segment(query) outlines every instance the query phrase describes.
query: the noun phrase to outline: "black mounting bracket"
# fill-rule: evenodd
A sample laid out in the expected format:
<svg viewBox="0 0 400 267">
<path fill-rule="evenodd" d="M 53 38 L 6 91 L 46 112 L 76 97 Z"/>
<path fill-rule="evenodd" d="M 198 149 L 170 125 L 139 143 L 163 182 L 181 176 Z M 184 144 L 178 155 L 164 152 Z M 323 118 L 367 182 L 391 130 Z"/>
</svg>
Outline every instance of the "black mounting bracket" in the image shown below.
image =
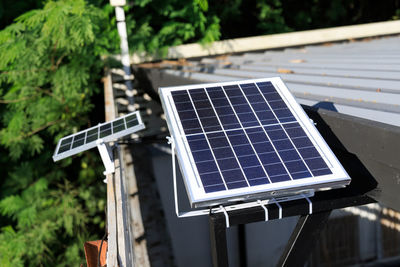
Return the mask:
<svg viewBox="0 0 400 267">
<path fill-rule="evenodd" d="M 306 262 L 310 253 L 327 221 L 332 210 L 353 206 L 363 205 L 377 202 L 368 196 L 355 194 L 351 188 L 347 188 L 323 192 L 317 192 L 312 199 L 313 211 L 310 215 L 310 205 L 307 199 L 302 199 L 285 202 L 280 203 L 281 209 L 274 203 L 267 205 L 269 216 L 269 220 L 273 220 L 287 217 L 300 215 L 299 220 L 279 261 L 278 266 L 303 266 Z M 209 219 L 211 250 L 213 266 L 218 267 L 225 267 L 229 266 L 226 233 L 226 216 L 222 213 L 210 213 Z M 230 226 L 238 226 L 254 222 L 258 222 L 265 221 L 265 210 L 260 206 L 241 210 L 228 211 Z M 241 266 L 246 266 L 245 257 L 245 251 L 239 251 Z"/>
</svg>

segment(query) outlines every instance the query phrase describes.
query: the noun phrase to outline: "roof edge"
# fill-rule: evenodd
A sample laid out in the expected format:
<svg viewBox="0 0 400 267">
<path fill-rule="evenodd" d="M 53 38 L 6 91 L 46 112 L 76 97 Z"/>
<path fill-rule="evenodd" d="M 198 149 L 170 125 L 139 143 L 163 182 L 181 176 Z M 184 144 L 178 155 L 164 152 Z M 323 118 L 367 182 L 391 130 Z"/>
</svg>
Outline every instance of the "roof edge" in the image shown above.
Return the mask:
<svg viewBox="0 0 400 267">
<path fill-rule="evenodd" d="M 312 30 L 266 35 L 217 41 L 205 46 L 197 43 L 187 44 L 171 47 L 168 50 L 167 57 L 160 57 L 156 55 L 149 55 L 142 53 L 134 53 L 131 57 L 131 63 L 135 64 L 162 59 L 185 58 L 190 58 L 244 52 L 305 45 L 344 40 L 396 34 L 400 33 L 400 20 L 391 21 L 363 24 Z"/>
</svg>

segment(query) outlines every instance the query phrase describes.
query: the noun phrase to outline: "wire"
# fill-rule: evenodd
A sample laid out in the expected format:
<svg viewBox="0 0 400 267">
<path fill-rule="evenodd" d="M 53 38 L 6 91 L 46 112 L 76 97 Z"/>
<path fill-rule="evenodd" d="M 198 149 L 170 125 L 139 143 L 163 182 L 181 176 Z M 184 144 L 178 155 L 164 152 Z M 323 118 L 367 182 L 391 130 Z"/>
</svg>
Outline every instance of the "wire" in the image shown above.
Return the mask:
<svg viewBox="0 0 400 267">
<path fill-rule="evenodd" d="M 108 229 L 108 222 L 106 218 L 105 228 L 105 232 L 103 237 L 101 241 L 98 255 L 98 259 L 97 263 L 98 267 L 102 267 L 100 261 L 101 254 L 102 248 L 103 243 L 106 237 L 107 237 Z M 105 213 L 107 219 L 107 205 L 105 208 Z"/>
<path fill-rule="evenodd" d="M 98 255 L 98 259 L 97 264 L 98 262 L 98 267 L 102 267 L 100 261 L 101 254 L 102 248 L 103 243 L 105 239 L 107 236 L 107 232 L 106 232 L 103 237 L 101 241 Z"/>
<path fill-rule="evenodd" d="M 126 145 L 133 144 L 146 144 L 161 143 L 165 143 L 165 138 L 151 138 L 151 139 L 133 140 L 132 139 L 126 140 L 121 140 L 116 143 L 123 145 L 121 144 L 128 144 Z"/>
</svg>

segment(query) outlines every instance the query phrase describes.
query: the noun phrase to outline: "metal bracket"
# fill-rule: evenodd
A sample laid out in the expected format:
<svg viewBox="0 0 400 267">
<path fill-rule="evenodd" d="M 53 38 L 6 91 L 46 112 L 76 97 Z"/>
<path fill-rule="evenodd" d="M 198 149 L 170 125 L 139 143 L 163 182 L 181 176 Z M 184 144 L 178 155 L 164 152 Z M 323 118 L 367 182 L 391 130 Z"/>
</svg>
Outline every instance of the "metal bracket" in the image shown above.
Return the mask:
<svg viewBox="0 0 400 267">
<path fill-rule="evenodd" d="M 175 143 L 173 138 L 167 135 L 166 140 L 167 138 L 167 143 L 171 145 L 171 158 L 172 162 L 173 180 L 174 193 L 175 211 L 177 218 L 190 217 L 202 215 L 206 215 L 210 213 L 211 209 L 209 210 L 207 209 L 192 211 L 179 212 L 179 204 L 177 190 L 176 171 L 175 150 Z"/>
<path fill-rule="evenodd" d="M 96 141 L 97 147 L 99 151 L 101 158 L 105 167 L 105 171 L 102 173 L 105 175 L 110 174 L 115 172 L 115 166 L 114 166 L 112 150 L 108 143 L 105 143 L 103 139 L 100 139 Z"/>
<path fill-rule="evenodd" d="M 172 162 L 173 180 L 174 194 L 175 208 L 175 212 L 178 218 L 189 217 L 204 215 L 205 215 L 209 214 L 213 212 L 223 212 L 226 218 L 226 227 L 228 228 L 230 227 L 229 218 L 228 214 L 225 208 L 221 205 L 217 208 L 204 209 L 192 211 L 179 212 L 179 204 L 177 190 L 176 171 L 175 150 L 175 145 L 173 137 L 167 136 L 167 143 L 171 145 L 171 158 Z"/>
</svg>

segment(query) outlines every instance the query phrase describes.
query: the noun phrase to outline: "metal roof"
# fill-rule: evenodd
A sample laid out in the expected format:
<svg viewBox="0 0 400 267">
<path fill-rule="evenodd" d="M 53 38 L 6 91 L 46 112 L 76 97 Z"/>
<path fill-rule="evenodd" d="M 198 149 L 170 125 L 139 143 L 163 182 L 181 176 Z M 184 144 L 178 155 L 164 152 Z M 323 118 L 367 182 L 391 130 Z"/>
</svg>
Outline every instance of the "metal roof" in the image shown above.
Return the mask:
<svg viewBox="0 0 400 267">
<path fill-rule="evenodd" d="M 297 99 L 302 104 L 333 110 L 338 112 L 394 125 L 400 126 L 400 36 L 375 38 L 358 41 L 310 46 L 298 48 L 290 48 L 278 51 L 269 51 L 217 57 L 189 61 L 183 66 L 171 66 L 163 71 L 169 74 L 194 80 L 208 82 L 218 82 L 243 79 L 280 76 Z"/>
</svg>

